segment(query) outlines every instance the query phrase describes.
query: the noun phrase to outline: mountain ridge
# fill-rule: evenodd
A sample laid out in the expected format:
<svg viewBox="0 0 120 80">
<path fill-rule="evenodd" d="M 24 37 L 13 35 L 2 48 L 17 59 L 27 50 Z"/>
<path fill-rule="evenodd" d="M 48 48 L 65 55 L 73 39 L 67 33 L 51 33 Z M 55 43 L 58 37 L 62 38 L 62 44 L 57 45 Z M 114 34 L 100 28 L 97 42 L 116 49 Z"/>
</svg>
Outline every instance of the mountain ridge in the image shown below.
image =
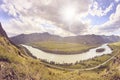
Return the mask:
<svg viewBox="0 0 120 80">
<path fill-rule="evenodd" d="M 93 35 L 95 34 L 89 35 L 81 35 L 75 36 L 61 37 L 56 35 L 52 35 L 46 32 L 44 33 L 37 33 L 25 34 L 21 34 L 10 38 L 11 41 L 16 44 L 33 43 L 32 42 L 48 41 L 50 40 L 51 41 L 55 41 L 62 42 L 60 41 L 65 42 L 76 43 L 91 44 L 99 44 L 108 43 L 120 41 L 120 37 L 118 36 L 113 36 L 115 35 L 110 36 L 100 35 Z"/>
</svg>

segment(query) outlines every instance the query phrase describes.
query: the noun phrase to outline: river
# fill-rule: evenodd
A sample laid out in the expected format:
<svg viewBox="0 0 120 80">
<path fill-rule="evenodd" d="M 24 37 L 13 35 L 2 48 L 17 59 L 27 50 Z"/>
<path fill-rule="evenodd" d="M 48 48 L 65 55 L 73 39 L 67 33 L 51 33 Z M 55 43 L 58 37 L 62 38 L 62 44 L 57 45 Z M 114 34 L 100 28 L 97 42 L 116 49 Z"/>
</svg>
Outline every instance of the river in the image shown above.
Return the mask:
<svg viewBox="0 0 120 80">
<path fill-rule="evenodd" d="M 111 54 L 112 52 L 111 48 L 106 44 L 104 44 L 96 48 L 90 49 L 89 51 L 82 53 L 78 54 L 66 55 L 56 54 L 45 52 L 39 49 L 35 48 L 31 46 L 25 45 L 22 44 L 22 46 L 26 48 L 28 50 L 29 50 L 32 55 L 40 59 L 45 60 L 48 62 L 52 61 L 59 64 L 69 63 L 73 63 L 73 64 L 77 62 L 75 61 L 78 61 L 87 60 L 95 57 L 104 55 L 105 54 Z M 106 49 L 102 52 L 96 52 L 96 49 L 100 49 L 98 48 L 102 48 Z"/>
</svg>

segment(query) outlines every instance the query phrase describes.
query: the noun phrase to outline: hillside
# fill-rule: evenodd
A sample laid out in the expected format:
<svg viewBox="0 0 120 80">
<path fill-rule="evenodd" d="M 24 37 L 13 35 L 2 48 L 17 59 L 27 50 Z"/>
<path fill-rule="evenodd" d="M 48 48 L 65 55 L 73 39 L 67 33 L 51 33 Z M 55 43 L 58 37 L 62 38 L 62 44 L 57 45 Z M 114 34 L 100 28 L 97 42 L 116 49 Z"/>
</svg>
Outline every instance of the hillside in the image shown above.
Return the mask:
<svg viewBox="0 0 120 80">
<path fill-rule="evenodd" d="M 120 46 L 120 41 L 119 43 L 115 43 L 111 44 L 111 46 L 114 50 L 114 53 L 118 53 L 118 55 L 111 61 L 107 64 L 103 66 L 102 65 L 99 69 L 87 71 L 71 71 L 55 69 L 48 66 L 42 64 L 41 61 L 40 61 L 29 56 L 27 52 L 20 48 L 15 46 L 11 43 L 10 42 L 7 38 L 8 37 L 2 34 L 6 34 L 0 26 L 0 59 L 0 80 L 120 80 L 120 50 L 119 52 Z"/>
<path fill-rule="evenodd" d="M 10 43 L 11 42 L 7 39 L 7 35 L 4 34 L 6 34 L 3 29 L 1 25 L 0 27 L 0 32 L 1 30 L 0 35 L 0 80 L 26 80 L 37 79 L 37 80 L 41 78 L 41 74 L 49 73 L 48 72 L 48 70 L 43 66 L 45 65 L 40 64 L 40 61 L 32 59 L 32 58 L 28 56 L 24 50 L 20 49 L 17 48 L 17 47 Z M 43 70 L 46 69 L 46 71 L 45 72 L 41 71 Z M 39 76 L 39 78 L 36 77 Z M 28 67 L 31 66 L 33 67 Z"/>
</svg>

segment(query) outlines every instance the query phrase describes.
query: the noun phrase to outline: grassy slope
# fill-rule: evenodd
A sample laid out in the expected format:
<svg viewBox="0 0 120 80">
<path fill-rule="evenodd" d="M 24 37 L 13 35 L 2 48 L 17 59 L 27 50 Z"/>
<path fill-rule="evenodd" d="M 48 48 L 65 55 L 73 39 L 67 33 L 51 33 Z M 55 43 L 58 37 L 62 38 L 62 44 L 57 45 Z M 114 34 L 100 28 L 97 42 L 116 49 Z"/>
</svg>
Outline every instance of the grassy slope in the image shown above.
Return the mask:
<svg viewBox="0 0 120 80">
<path fill-rule="evenodd" d="M 92 45 L 82 44 L 72 43 L 62 42 L 48 41 L 49 42 L 45 41 L 47 42 L 41 42 L 31 43 L 31 45 L 40 49 L 44 51 L 50 52 L 58 54 L 75 54 L 87 51 L 88 50 L 91 48 L 96 47 L 96 45 Z"/>
<path fill-rule="evenodd" d="M 0 44 L 1 42 L 0 49 L 0 64 L 1 72 L 0 70 L 1 75 L 0 76 L 0 80 L 3 80 L 1 79 L 5 78 L 5 80 L 13 80 L 11 79 L 15 80 L 12 78 L 16 78 L 17 79 L 18 77 L 18 80 L 25 80 L 26 78 L 30 80 L 30 78 L 36 78 L 38 75 L 39 77 L 40 78 L 42 74 L 46 73 L 48 70 L 46 69 L 45 73 L 44 70 L 45 69 L 44 65 L 40 64 L 39 61 L 40 60 L 35 60 L 28 56 L 26 56 L 22 53 L 26 53 L 24 52 L 19 50 L 14 46 L 8 42 L 5 38 L 0 37 Z"/>
<path fill-rule="evenodd" d="M 102 67 L 98 69 L 90 71 L 64 71 L 56 69 L 50 68 L 42 64 L 40 64 L 40 61 L 35 59 L 32 59 L 31 57 L 24 55 L 26 53 L 23 51 L 19 51 L 16 47 L 12 45 L 8 42 L 4 40 L 5 39 L 0 37 L 0 80 L 3 80 L 3 77 L 6 80 L 24 80 L 26 79 L 31 80 L 29 79 L 38 80 L 119 80 L 120 78 L 120 70 L 119 72 L 120 67 L 120 51 L 119 54 L 119 55 L 115 56 L 117 57 L 109 63 Z M 119 43 L 115 44 L 111 44 L 115 51 L 113 52 L 117 53 L 118 52 L 120 48 L 120 47 Z"/>
</svg>

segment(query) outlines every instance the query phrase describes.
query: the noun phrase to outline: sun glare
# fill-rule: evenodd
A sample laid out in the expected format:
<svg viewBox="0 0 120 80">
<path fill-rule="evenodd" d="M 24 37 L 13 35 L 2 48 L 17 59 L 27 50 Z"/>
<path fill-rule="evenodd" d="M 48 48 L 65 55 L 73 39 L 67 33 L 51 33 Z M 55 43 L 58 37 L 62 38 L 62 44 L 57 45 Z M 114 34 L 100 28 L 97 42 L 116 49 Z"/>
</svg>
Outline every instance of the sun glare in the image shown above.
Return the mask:
<svg viewBox="0 0 120 80">
<path fill-rule="evenodd" d="M 68 22 L 72 20 L 72 18 L 73 20 L 77 13 L 77 7 L 72 5 L 68 5 L 66 6 L 65 6 L 60 9 L 60 13 L 62 17 L 61 17 L 63 20 Z"/>
</svg>

